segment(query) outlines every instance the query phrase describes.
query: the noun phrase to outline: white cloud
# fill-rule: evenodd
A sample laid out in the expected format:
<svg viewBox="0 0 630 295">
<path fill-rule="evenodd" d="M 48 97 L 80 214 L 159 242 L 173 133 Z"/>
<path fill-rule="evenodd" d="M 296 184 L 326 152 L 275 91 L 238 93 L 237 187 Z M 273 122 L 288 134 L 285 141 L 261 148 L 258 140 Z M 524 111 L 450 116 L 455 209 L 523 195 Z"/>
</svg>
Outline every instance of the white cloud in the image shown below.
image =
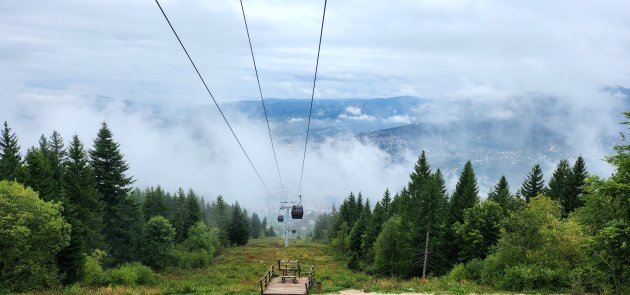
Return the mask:
<svg viewBox="0 0 630 295">
<path fill-rule="evenodd" d="M 413 121 L 412 117 L 411 117 L 408 115 L 394 115 L 389 117 L 388 117 L 383 120 L 386 123 L 390 123 L 407 124 L 411 124 Z"/>
<path fill-rule="evenodd" d="M 354 116 L 360 116 L 362 115 L 362 111 L 361 108 L 354 106 L 347 106 L 345 110 L 349 115 Z"/>
<path fill-rule="evenodd" d="M 368 114 L 363 114 L 361 108 L 356 106 L 347 106 L 345 109 L 345 113 L 340 114 L 337 118 L 342 119 L 360 121 L 373 121 L 377 119 L 373 116 L 367 115 Z"/>
</svg>

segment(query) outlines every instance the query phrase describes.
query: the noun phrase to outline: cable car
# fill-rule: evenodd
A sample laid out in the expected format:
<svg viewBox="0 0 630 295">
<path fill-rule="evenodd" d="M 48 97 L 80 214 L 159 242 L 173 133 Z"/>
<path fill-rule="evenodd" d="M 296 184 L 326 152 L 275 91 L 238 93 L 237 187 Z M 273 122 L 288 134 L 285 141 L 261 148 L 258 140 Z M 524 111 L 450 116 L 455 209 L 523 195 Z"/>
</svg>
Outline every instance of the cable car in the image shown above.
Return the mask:
<svg viewBox="0 0 630 295">
<path fill-rule="evenodd" d="M 281 214 L 279 214 L 277 218 L 278 223 L 279 222 L 283 222 L 284 220 L 284 216 Z"/>
<path fill-rule="evenodd" d="M 293 205 L 292 208 L 291 213 L 292 219 L 302 219 L 303 217 L 304 212 L 303 207 L 302 205 Z"/>
<path fill-rule="evenodd" d="M 296 233 L 296 229 L 292 229 L 291 231 L 294 235 Z"/>
</svg>

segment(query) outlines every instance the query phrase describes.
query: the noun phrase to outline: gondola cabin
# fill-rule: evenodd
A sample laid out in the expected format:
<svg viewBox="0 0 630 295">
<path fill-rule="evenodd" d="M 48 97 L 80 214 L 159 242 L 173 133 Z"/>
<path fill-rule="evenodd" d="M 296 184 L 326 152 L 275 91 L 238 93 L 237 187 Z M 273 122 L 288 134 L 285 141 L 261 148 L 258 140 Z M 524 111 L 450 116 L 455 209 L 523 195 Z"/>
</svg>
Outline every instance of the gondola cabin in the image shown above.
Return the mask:
<svg viewBox="0 0 630 295">
<path fill-rule="evenodd" d="M 302 205 L 293 205 L 292 208 L 291 213 L 292 219 L 302 219 L 303 217 L 304 212 L 303 207 Z"/>
<path fill-rule="evenodd" d="M 283 222 L 284 220 L 284 216 L 281 214 L 279 214 L 277 218 L 278 223 L 279 222 Z"/>
</svg>

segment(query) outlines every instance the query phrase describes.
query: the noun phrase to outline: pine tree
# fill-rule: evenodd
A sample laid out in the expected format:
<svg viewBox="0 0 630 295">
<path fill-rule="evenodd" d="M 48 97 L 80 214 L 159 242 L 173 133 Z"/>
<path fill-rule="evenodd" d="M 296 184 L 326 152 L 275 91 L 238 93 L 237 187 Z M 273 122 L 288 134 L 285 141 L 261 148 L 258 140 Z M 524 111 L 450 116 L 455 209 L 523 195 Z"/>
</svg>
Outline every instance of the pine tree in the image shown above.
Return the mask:
<svg viewBox="0 0 630 295">
<path fill-rule="evenodd" d="M 113 140 L 113 136 L 106 123 L 103 123 L 94 142 L 93 149 L 89 152 L 92 166 L 97 183 L 97 189 L 103 199 L 104 207 L 104 211 L 103 220 L 105 224 L 103 233 L 106 241 L 111 245 L 109 258 L 112 264 L 116 264 L 128 261 L 130 253 L 129 249 L 133 248 L 132 242 L 136 226 L 137 225 L 129 223 L 133 221 L 133 216 L 129 216 L 136 210 L 133 200 L 128 200 L 128 194 L 131 189 L 130 186 L 133 182 L 132 177 L 126 175 L 129 168 L 120 150 L 119 144 Z"/>
<path fill-rule="evenodd" d="M 263 237 L 267 237 L 267 217 L 264 217 L 261 224 L 261 234 Z"/>
<path fill-rule="evenodd" d="M 350 231 L 349 242 L 349 249 L 352 254 L 356 254 L 360 257 L 362 253 L 361 249 L 362 239 L 364 233 L 366 229 L 366 224 L 367 220 L 364 214 L 361 214 L 361 216 L 353 225 Z"/>
<path fill-rule="evenodd" d="M 377 202 L 372 213 L 370 221 L 365 231 L 361 247 L 361 251 L 368 262 L 372 263 L 374 259 L 374 243 L 376 239 L 381 231 L 383 223 L 388 219 L 387 212 L 383 204 L 387 204 L 388 208 L 391 201 L 388 188 L 384 194 L 383 198 Z"/>
<path fill-rule="evenodd" d="M 357 196 L 357 201 L 356 206 L 354 210 L 354 214 L 353 217 L 354 217 L 353 221 L 355 221 L 360 217 L 363 212 L 363 201 L 362 194 L 360 191 Z"/>
<path fill-rule="evenodd" d="M 365 206 L 361 206 L 362 211 L 358 220 L 354 223 L 352 228 L 350 232 L 350 239 L 349 243 L 351 253 L 356 253 L 359 258 L 363 257 L 362 247 L 363 239 L 365 233 L 371 221 L 371 212 L 369 204 L 369 201 L 366 200 Z M 361 199 L 359 196 L 359 200 Z"/>
<path fill-rule="evenodd" d="M 565 214 L 572 212 L 577 208 L 583 206 L 583 202 L 581 197 L 584 191 L 585 180 L 588 176 L 588 172 L 586 170 L 584 159 L 580 156 L 579 156 L 573 166 L 571 175 L 569 192 L 565 201 L 563 204 L 565 210 Z"/>
<path fill-rule="evenodd" d="M 562 159 L 558 164 L 552 176 L 549 181 L 549 186 L 546 193 L 551 199 L 557 201 L 562 205 L 565 215 L 569 212 L 566 207 L 568 200 L 572 197 L 570 196 L 571 190 L 571 181 L 573 177 L 571 167 L 566 159 Z"/>
<path fill-rule="evenodd" d="M 172 218 L 170 221 L 176 232 L 176 236 L 175 241 L 179 243 L 185 240 L 186 236 L 186 221 L 187 217 L 186 196 L 184 190 L 180 187 L 176 193 L 174 194 L 172 210 Z"/>
<path fill-rule="evenodd" d="M 219 240 L 223 246 L 230 246 L 230 241 L 228 233 L 228 228 L 230 223 L 230 219 L 231 213 L 229 207 L 221 195 L 218 195 L 214 202 L 212 203 L 211 208 L 212 208 L 211 213 L 212 219 L 211 225 L 216 226 L 219 230 Z"/>
<path fill-rule="evenodd" d="M 119 257 L 119 262 L 139 261 L 143 245 L 142 235 L 144 224 L 144 220 L 140 201 L 133 197 L 127 196 L 119 206 L 118 212 L 120 212 L 119 222 L 116 227 L 121 229 L 120 233 L 122 238 L 118 244 L 127 245 L 125 249 L 116 248 L 111 250 L 112 256 Z"/>
<path fill-rule="evenodd" d="M 357 205 L 356 198 L 353 193 L 354 192 L 350 192 L 350 194 L 348 198 L 346 214 L 343 214 L 344 220 L 345 221 L 349 224 L 353 224 L 355 220 L 359 217 L 356 215 L 357 209 L 356 211 Z"/>
<path fill-rule="evenodd" d="M 22 160 L 16 134 L 11 132 L 11 128 L 9 128 L 6 120 L 4 123 L 4 128 L 0 135 L 0 180 L 7 180 L 11 181 L 16 180 L 21 181 L 21 174 Z"/>
<path fill-rule="evenodd" d="M 62 212 L 63 217 L 68 221 L 72 228 L 69 245 L 60 251 L 56 258 L 58 267 L 62 276 L 63 282 L 67 284 L 76 282 L 82 278 L 85 261 L 86 245 L 85 228 L 79 216 L 80 209 L 75 203 L 70 200 L 66 194 L 63 181 L 64 169 L 64 164 L 67 154 L 60 134 L 55 131 L 49 142 L 43 135 L 40 139 L 40 150 L 42 155 L 50 170 L 50 182 L 51 198 L 61 202 L 64 208 Z"/>
<path fill-rule="evenodd" d="M 410 175 L 410 181 L 407 187 L 407 194 L 405 191 L 401 192 L 401 196 L 403 196 L 402 217 L 403 227 L 410 227 L 412 232 L 419 235 L 416 237 L 411 237 L 414 244 L 422 239 L 421 229 L 426 228 L 422 225 L 426 222 L 426 218 L 419 211 L 422 204 L 427 198 L 429 194 L 429 185 L 431 173 L 430 167 L 424 151 L 423 150 L 417 162 L 414 167 L 414 171 Z"/>
<path fill-rule="evenodd" d="M 455 223 L 454 227 L 461 246 L 458 255 L 459 262 L 467 262 L 475 258 L 484 259 L 488 254 L 492 247 L 496 245 L 499 239 L 501 228 L 501 223 L 505 216 L 503 210 L 499 204 L 493 201 L 488 200 L 477 204 L 474 207 L 464 210 L 464 223 Z"/>
<path fill-rule="evenodd" d="M 252 232 L 252 238 L 257 239 L 260 237 L 261 229 L 262 227 L 261 222 L 259 216 L 255 213 L 253 213 L 251 218 Z"/>
<path fill-rule="evenodd" d="M 228 231 L 229 238 L 231 243 L 237 245 L 245 245 L 250 237 L 250 226 L 248 220 L 247 222 L 248 217 L 244 215 L 241 210 L 240 206 L 237 201 L 232 209 L 232 216 Z"/>
<path fill-rule="evenodd" d="M 68 157 L 64 164 L 64 174 L 63 178 L 64 190 L 68 202 L 76 208 L 76 217 L 80 222 L 84 233 L 85 249 L 86 253 L 91 253 L 97 249 L 104 249 L 102 232 L 104 227 L 103 220 L 103 203 L 97 189 L 96 181 L 93 170 L 88 161 L 88 156 L 78 136 L 74 135 L 70 144 L 68 152 Z"/>
<path fill-rule="evenodd" d="M 375 270 L 382 274 L 385 274 L 391 276 L 404 275 L 409 267 L 410 261 L 409 248 L 406 242 L 405 232 L 402 227 L 402 222 L 400 217 L 394 216 L 384 223 L 383 228 L 375 243 L 375 260 L 374 264 Z"/>
<path fill-rule="evenodd" d="M 425 214 L 430 211 L 427 201 L 430 199 L 431 173 L 430 166 L 423 150 L 420 156 L 414 167 L 414 171 L 410 175 L 410 181 L 407 187 L 407 193 L 402 192 L 402 210 L 401 214 L 402 218 L 402 227 L 408 232 L 410 245 L 414 245 L 418 249 L 414 249 L 412 259 L 414 262 L 411 266 L 411 275 L 417 275 L 421 273 L 423 264 L 422 263 L 424 254 L 423 247 L 426 238 L 427 222 L 430 217 Z"/>
<path fill-rule="evenodd" d="M 44 153 L 44 152 L 37 148 L 32 147 L 27 152 L 25 159 L 25 167 L 26 177 L 24 183 L 38 193 L 40 198 L 46 201 L 56 200 L 57 201 L 61 201 L 61 196 L 55 193 L 54 176 L 50 163 Z"/>
<path fill-rule="evenodd" d="M 393 209 L 391 205 L 392 201 L 389 190 L 390 189 L 386 189 L 386 190 L 381 201 L 381 205 L 383 209 L 386 219 L 389 219 L 393 213 Z"/>
<path fill-rule="evenodd" d="M 324 241 L 328 239 L 329 235 L 329 234 L 328 230 L 332 215 L 326 212 L 324 212 L 318 216 L 316 220 L 313 228 L 312 235 L 313 239 L 316 240 Z"/>
<path fill-rule="evenodd" d="M 465 209 L 473 207 L 479 201 L 478 192 L 478 187 L 476 177 L 470 161 L 467 161 L 461 174 L 449 204 L 450 220 L 451 223 L 458 222 L 463 222 L 463 213 Z"/>
<path fill-rule="evenodd" d="M 446 253 L 444 245 L 446 243 L 445 238 L 447 234 L 444 224 L 447 220 L 448 200 L 446 186 L 441 170 L 437 169 L 435 173 L 431 175 L 429 186 L 429 192 L 424 200 L 419 212 L 425 216 L 424 223 L 424 228 L 423 232 L 425 233 L 424 248 L 422 259 L 422 277 L 426 279 L 429 260 L 429 256 L 439 259 L 438 262 L 433 263 L 431 271 L 435 274 L 442 274 L 451 266 L 444 264 Z"/>
<path fill-rule="evenodd" d="M 142 201 L 142 206 L 145 220 L 147 221 L 151 218 L 155 216 L 162 216 L 169 219 L 169 206 L 167 196 L 164 190 L 158 185 L 155 189 L 151 187 L 144 192 L 145 198 L 143 203 Z"/>
<path fill-rule="evenodd" d="M 414 167 L 414 171 L 410 174 L 410 182 L 408 186 L 409 191 L 413 197 L 418 197 L 426 187 L 426 185 L 430 180 L 431 173 L 430 166 L 426 157 L 425 151 L 422 151 L 420 156 Z"/>
<path fill-rule="evenodd" d="M 488 193 L 488 200 L 496 202 L 502 208 L 507 212 L 508 208 L 511 208 L 512 196 L 509 189 L 509 185 L 505 176 L 501 176 L 499 181 L 492 190 Z"/>
<path fill-rule="evenodd" d="M 266 236 L 269 237 L 276 237 L 277 234 L 276 233 L 273 226 L 269 226 L 269 228 L 267 232 L 266 231 Z"/>
<path fill-rule="evenodd" d="M 523 184 L 519 192 L 520 196 L 524 198 L 526 202 L 529 202 L 531 198 L 533 198 L 540 194 L 544 193 L 544 183 L 542 170 L 539 164 L 533 166 L 531 171 L 528 175 Z"/>
<path fill-rule="evenodd" d="M 202 214 L 201 207 L 199 202 L 199 198 L 193 190 L 190 188 L 186 196 L 185 204 L 185 208 L 184 229 L 184 239 L 188 237 L 188 229 L 192 226 L 198 222 L 202 220 Z"/>
<path fill-rule="evenodd" d="M 63 187 L 63 177 L 64 169 L 63 164 L 66 160 L 67 156 L 67 152 L 64 146 L 63 139 L 57 131 L 53 131 L 48 143 L 46 154 L 53 172 L 53 181 L 54 190 L 57 194 L 62 195 L 64 194 Z"/>
</svg>

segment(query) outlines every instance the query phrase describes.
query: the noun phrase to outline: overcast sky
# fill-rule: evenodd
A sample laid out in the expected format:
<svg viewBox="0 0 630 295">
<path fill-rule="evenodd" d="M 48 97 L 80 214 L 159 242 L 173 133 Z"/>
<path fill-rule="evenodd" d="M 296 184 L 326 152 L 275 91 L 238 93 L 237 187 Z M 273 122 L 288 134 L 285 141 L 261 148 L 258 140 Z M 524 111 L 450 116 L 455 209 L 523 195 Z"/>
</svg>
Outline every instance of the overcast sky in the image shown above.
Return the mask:
<svg viewBox="0 0 630 295">
<path fill-rule="evenodd" d="M 603 86 L 630 86 L 630 1 L 387 1 L 331 0 L 328 4 L 323 38 L 316 99 L 337 98 L 366 98 L 410 95 L 439 100 L 464 100 L 478 105 L 509 104 L 530 94 L 553 96 L 575 107 L 576 118 L 588 113 L 586 125 L 608 126 L 617 122 L 610 117 L 617 104 L 601 91 Z M 103 96 L 167 108 L 207 105 L 211 102 L 153 0 L 72 0 L 44 1 L 0 1 L 0 119 L 8 121 L 21 138 L 23 149 L 35 143 L 39 135 L 57 129 L 68 139 L 76 132 L 89 145 L 101 121 L 108 120 L 125 149 L 140 184 L 147 185 L 171 181 L 197 188 L 207 181 L 200 172 L 169 171 L 156 175 L 151 158 L 142 152 L 148 140 L 138 134 L 156 134 L 152 145 L 165 146 L 163 135 L 187 137 L 176 127 L 158 127 L 141 112 L 125 112 L 122 105 L 94 106 L 93 99 Z M 290 98 L 310 98 L 323 1 L 243 0 L 265 97 Z M 259 98 L 238 0 L 218 1 L 171 0 L 161 2 L 165 10 L 219 102 Z M 205 148 L 170 146 L 155 154 L 189 152 L 191 156 L 168 156 L 173 167 L 184 169 L 197 166 L 199 156 L 208 153 Z M 235 193 L 241 189 L 217 180 L 206 193 Z M 372 189 L 379 192 L 386 184 L 377 170 L 353 184 L 359 186 L 372 176 L 381 182 Z M 241 120 L 242 133 L 265 131 L 255 124 Z M 392 179 L 406 175 L 411 167 L 403 167 L 390 174 Z M 224 150 L 234 151 L 236 147 L 227 135 Z M 377 166 L 383 165 L 384 155 L 372 156 Z M 261 150 L 258 161 L 266 163 L 267 150 Z M 241 160 L 230 162 L 221 167 L 234 167 L 242 164 Z M 273 164 L 263 171 L 273 176 Z M 390 185 L 404 185 L 404 179 Z M 250 193 L 260 194 L 260 187 Z M 244 172 L 234 168 L 235 175 Z M 338 191 L 350 190 L 347 185 Z"/>
</svg>

